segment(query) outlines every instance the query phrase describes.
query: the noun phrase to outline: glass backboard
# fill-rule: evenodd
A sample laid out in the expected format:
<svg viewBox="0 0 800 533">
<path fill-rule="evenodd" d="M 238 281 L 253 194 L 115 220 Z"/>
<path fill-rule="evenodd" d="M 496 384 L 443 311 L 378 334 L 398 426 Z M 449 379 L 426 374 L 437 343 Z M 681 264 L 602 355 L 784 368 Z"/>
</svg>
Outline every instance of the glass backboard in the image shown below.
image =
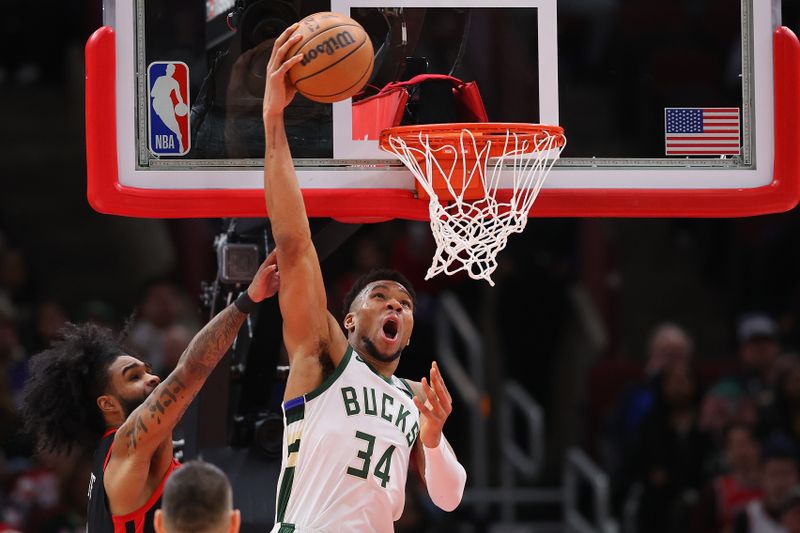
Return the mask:
<svg viewBox="0 0 800 533">
<path fill-rule="evenodd" d="M 89 200 L 97 210 L 120 215 L 158 217 L 261 216 L 265 211 L 261 189 L 264 145 L 261 111 L 265 63 L 275 36 L 292 22 L 317 11 L 343 12 L 363 24 L 377 54 L 369 89 L 357 97 L 333 104 L 319 104 L 298 96 L 286 112 L 289 140 L 309 215 L 356 221 L 427 218 L 427 203 L 416 197 L 413 177 L 393 156 L 380 150 L 376 139 L 359 137 L 352 110 L 388 83 L 423 73 L 447 74 L 477 83 L 490 121 L 556 124 L 564 128 L 568 142 L 532 211 L 532 216 L 741 216 L 789 210 L 798 202 L 800 46 L 793 33 L 779 24 L 780 4 L 757 0 L 698 0 L 678 3 L 667 0 L 271 0 L 229 1 L 105 0 L 104 24 L 87 43 L 87 143 Z"/>
</svg>

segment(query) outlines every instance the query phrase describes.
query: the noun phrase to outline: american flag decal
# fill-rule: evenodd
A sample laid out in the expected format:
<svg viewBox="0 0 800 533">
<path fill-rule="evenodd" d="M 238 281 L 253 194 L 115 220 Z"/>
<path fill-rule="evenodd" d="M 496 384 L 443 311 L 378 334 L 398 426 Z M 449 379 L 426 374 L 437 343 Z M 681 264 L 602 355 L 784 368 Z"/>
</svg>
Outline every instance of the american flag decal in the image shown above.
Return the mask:
<svg viewBox="0 0 800 533">
<path fill-rule="evenodd" d="M 740 116 L 738 108 L 665 108 L 665 139 L 666 155 L 740 155 L 741 151 L 740 130 Z"/>
</svg>

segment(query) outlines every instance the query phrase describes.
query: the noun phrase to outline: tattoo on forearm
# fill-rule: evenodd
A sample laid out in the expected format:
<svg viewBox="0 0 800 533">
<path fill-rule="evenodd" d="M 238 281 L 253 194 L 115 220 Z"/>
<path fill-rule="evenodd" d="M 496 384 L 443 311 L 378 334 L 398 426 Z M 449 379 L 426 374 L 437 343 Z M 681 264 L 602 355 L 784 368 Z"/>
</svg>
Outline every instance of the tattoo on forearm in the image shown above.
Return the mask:
<svg viewBox="0 0 800 533">
<path fill-rule="evenodd" d="M 148 426 L 143 419 L 147 418 L 151 428 L 162 424 L 162 416 L 168 414 L 170 408 L 184 398 L 186 391 L 186 386 L 174 372 L 165 381 L 158 395 L 152 394 L 144 403 L 140 414 L 136 414 L 132 426 L 124 434 L 130 452 L 135 450 L 141 440 L 148 431 Z M 174 418 L 175 421 L 180 420 L 191 399 L 182 406 L 178 416 Z"/>
<path fill-rule="evenodd" d="M 163 389 L 156 398 L 148 398 L 148 409 L 151 421 L 155 421 L 155 423 L 160 424 L 162 415 L 164 415 L 169 407 L 178 400 L 178 395 L 186 388 L 177 375 L 172 375 L 165 381 Z"/>
<path fill-rule="evenodd" d="M 197 334 L 181 357 L 177 367 L 134 413 L 130 428 L 125 430 L 124 436 L 127 443 L 129 452 L 135 450 L 149 430 L 167 423 L 172 428 L 183 415 L 202 384 L 231 345 L 246 317 L 243 313 L 231 305 L 216 316 Z"/>
<path fill-rule="evenodd" d="M 179 363 L 185 365 L 190 375 L 201 379 L 207 377 L 231 345 L 247 316 L 239 311 L 232 304 L 216 316 L 197 334 L 181 357 Z"/>
</svg>

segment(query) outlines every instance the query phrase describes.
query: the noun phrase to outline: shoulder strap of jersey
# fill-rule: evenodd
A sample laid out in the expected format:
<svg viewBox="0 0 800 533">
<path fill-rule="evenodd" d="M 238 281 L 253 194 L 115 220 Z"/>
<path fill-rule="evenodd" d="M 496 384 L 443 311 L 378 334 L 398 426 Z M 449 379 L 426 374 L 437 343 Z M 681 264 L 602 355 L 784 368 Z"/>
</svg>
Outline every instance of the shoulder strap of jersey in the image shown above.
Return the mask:
<svg viewBox="0 0 800 533">
<path fill-rule="evenodd" d="M 110 459 L 111 453 L 112 452 L 115 435 L 117 428 L 109 430 L 103 435 L 101 442 L 101 447 L 106 445 L 107 442 L 108 448 L 103 464 L 102 468 L 103 472 L 104 472 Z"/>
<path fill-rule="evenodd" d="M 415 394 L 413 389 L 407 381 L 403 378 L 398 378 L 398 381 L 405 387 L 397 387 L 399 388 L 411 398 L 413 398 Z"/>
</svg>

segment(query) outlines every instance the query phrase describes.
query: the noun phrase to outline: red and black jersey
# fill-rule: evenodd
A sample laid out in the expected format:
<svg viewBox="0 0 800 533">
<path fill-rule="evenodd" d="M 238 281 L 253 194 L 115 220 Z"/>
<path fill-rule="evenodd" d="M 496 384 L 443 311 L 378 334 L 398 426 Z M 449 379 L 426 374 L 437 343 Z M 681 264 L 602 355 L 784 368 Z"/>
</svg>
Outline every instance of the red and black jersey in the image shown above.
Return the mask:
<svg viewBox="0 0 800 533">
<path fill-rule="evenodd" d="M 110 458 L 116 430 L 110 430 L 102 438 L 99 446 L 94 455 L 88 493 L 88 508 L 87 533 L 154 533 L 153 518 L 156 510 L 160 507 L 162 494 L 165 482 L 174 469 L 180 465 L 177 461 L 173 460 L 160 484 L 145 504 L 134 512 L 121 516 L 113 516 L 110 511 L 104 486 L 104 472 Z"/>
</svg>

